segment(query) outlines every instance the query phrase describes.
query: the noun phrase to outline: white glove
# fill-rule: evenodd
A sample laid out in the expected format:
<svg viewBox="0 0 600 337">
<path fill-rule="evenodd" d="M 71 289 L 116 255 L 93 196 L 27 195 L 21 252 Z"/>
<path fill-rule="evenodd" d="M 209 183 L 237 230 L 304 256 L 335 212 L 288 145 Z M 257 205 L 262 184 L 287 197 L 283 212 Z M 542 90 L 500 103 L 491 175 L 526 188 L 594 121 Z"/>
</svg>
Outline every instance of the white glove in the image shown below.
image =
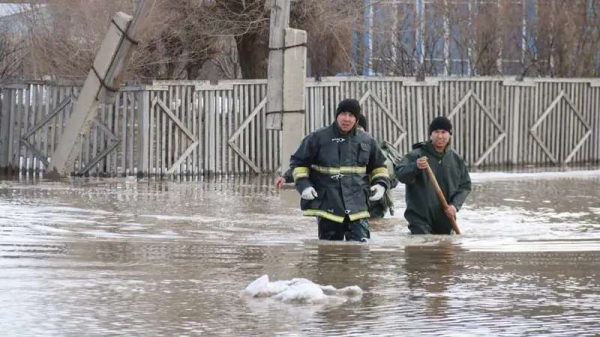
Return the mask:
<svg viewBox="0 0 600 337">
<path fill-rule="evenodd" d="M 304 189 L 301 194 L 301 198 L 307 200 L 314 200 L 318 195 L 316 191 L 313 187 L 308 187 Z"/>
<path fill-rule="evenodd" d="M 371 201 L 376 201 L 380 200 L 383 196 L 386 190 L 383 186 L 379 184 L 372 185 L 370 189 L 373 194 L 369 199 Z"/>
</svg>

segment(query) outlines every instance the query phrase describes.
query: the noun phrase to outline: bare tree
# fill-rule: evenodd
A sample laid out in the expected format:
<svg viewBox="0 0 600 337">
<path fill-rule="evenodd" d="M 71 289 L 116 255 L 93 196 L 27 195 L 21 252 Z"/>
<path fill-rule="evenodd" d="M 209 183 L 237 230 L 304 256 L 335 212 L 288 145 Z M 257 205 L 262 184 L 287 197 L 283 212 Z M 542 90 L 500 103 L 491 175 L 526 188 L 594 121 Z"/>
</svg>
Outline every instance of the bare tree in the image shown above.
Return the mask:
<svg viewBox="0 0 600 337">
<path fill-rule="evenodd" d="M 25 48 L 23 48 L 24 40 L 18 36 L 12 33 L 3 24 L 0 28 L 0 81 L 17 77 L 21 77 L 23 75 L 22 70 Z"/>
<path fill-rule="evenodd" d="M 533 2 L 522 0 L 432 0 L 425 3 L 423 9 L 418 9 L 413 1 L 375 2 L 374 6 L 377 17 L 372 34 L 379 42 L 373 44 L 373 59 L 376 72 L 387 75 L 413 76 L 446 74 L 545 76 L 568 77 L 586 77 L 599 75 L 600 49 L 600 16 L 598 10 L 600 0 L 540 0 Z M 445 68 L 438 65 L 442 61 L 446 64 Z"/>
<path fill-rule="evenodd" d="M 357 18 L 360 17 L 359 7 L 360 1 L 352 0 L 345 1 L 327 0 L 305 0 L 292 2 L 290 18 L 290 26 L 306 30 L 309 36 L 308 49 L 308 54 L 314 74 L 318 76 L 325 76 L 348 70 L 351 51 L 351 33 Z M 266 78 L 268 62 L 268 43 L 270 3 L 263 0 L 216 0 L 212 10 L 213 17 L 217 26 L 226 33 L 235 37 L 242 74 L 244 78 Z"/>
<path fill-rule="evenodd" d="M 105 0 L 101 2 L 88 0 L 84 1 L 60 0 L 56 0 L 46 5 L 33 5 L 24 12 L 23 17 L 24 23 L 28 30 L 31 61 L 35 66 L 38 76 L 69 77 L 81 78 L 86 75 L 105 35 L 110 20 L 115 13 L 120 10 L 131 12 L 132 1 Z"/>
<path fill-rule="evenodd" d="M 209 16 L 209 9 L 203 1 L 181 0 L 171 0 L 169 1 L 161 1 L 153 13 L 153 29 L 147 32 L 141 42 L 141 47 L 135 55 L 131 72 L 138 76 L 157 79 L 194 79 L 198 77 L 200 70 L 205 62 L 213 58 L 219 53 L 217 29 L 202 19 Z"/>
<path fill-rule="evenodd" d="M 270 1 L 262 0 L 160 0 L 154 13 L 152 29 L 147 31 L 140 41 L 140 47 L 134 55 L 129 72 L 130 78 L 193 79 L 201 77 L 203 70 L 208 64 L 221 71 L 221 77 L 241 76 L 245 78 L 266 78 L 268 59 L 268 41 Z M 111 18 L 117 11 L 132 12 L 135 5 L 134 0 L 109 0 L 103 1 L 81 0 L 55 0 L 43 6 L 35 6 L 28 11 L 24 21 L 29 33 L 30 54 L 38 76 L 69 77 L 82 78 L 86 75 L 103 38 Z M 350 39 L 352 26 L 347 23 L 355 21 L 358 7 L 350 7 L 348 3 L 361 3 L 357 0 L 343 1 L 344 6 L 340 6 L 340 0 L 306 0 L 292 2 L 291 26 L 309 30 L 309 57 L 316 75 L 330 75 L 348 69 L 351 46 Z"/>
<path fill-rule="evenodd" d="M 538 23 L 534 34 L 524 37 L 531 39 L 534 43 L 522 45 L 523 51 L 526 55 L 524 75 L 542 75 L 556 77 L 583 77 L 598 76 L 598 55 L 600 55 L 600 16 L 597 10 L 600 3 L 596 0 L 591 1 L 579 0 L 549 0 L 538 8 Z"/>
<path fill-rule="evenodd" d="M 528 0 L 433 0 L 424 2 L 424 10 L 418 10 L 416 1 L 372 1 L 372 27 L 364 27 L 364 14 L 368 9 L 362 0 L 292 0 L 290 26 L 308 31 L 308 59 L 314 76 L 328 76 L 351 71 L 352 55 L 357 50 L 362 61 L 366 55 L 372 55 L 370 62 L 363 65 L 382 75 L 416 76 L 453 75 L 495 75 L 518 74 L 525 76 L 597 76 L 600 51 L 600 16 L 597 10 L 600 0 L 538 0 L 535 9 Z M 153 25 L 142 38 L 129 70 L 129 79 L 267 78 L 269 20 L 271 0 L 160 0 L 152 18 Z M 32 6 L 23 16 L 27 43 L 15 43 L 14 38 L 0 43 L 7 52 L 17 47 L 20 57 L 3 57 L 5 64 L 16 67 L 10 60 L 28 65 L 19 67 L 31 77 L 83 78 L 87 73 L 113 16 L 118 11 L 133 12 L 136 0 L 54 0 L 43 6 Z M 372 42 L 364 46 L 357 38 L 368 32 Z"/>
<path fill-rule="evenodd" d="M 362 5 L 360 1 L 351 0 L 339 1 L 304 0 L 295 2 L 291 16 L 292 25 L 301 29 L 306 30 L 308 35 L 307 52 L 312 71 L 312 75 L 316 77 L 331 76 L 341 72 L 348 72 L 350 68 L 352 48 L 352 32 L 357 29 L 356 24 L 362 16 Z"/>
<path fill-rule="evenodd" d="M 405 76 L 415 76 L 421 67 L 421 47 L 418 43 L 417 35 L 419 24 L 414 15 L 414 4 L 401 4 L 383 3 L 376 3 L 373 12 L 377 18 L 373 23 L 373 28 L 371 37 L 373 46 L 372 52 L 373 56 L 373 64 L 371 65 L 376 73 L 388 75 Z M 366 46 L 362 46 L 364 52 L 368 52 Z M 363 28 L 359 30 L 361 34 L 364 34 Z"/>
</svg>

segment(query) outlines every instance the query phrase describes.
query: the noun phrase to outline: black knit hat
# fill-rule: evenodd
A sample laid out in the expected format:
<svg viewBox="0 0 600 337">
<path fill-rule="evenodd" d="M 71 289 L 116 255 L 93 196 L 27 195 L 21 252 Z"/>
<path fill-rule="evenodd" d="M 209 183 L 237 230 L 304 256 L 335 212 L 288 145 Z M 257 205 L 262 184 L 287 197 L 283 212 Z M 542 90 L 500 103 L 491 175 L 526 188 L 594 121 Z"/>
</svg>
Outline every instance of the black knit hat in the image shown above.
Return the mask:
<svg viewBox="0 0 600 337">
<path fill-rule="evenodd" d="M 358 120 L 360 116 L 361 112 L 361 110 L 360 105 L 358 101 L 354 99 L 343 99 L 339 104 L 336 110 L 336 118 L 340 113 L 344 112 L 348 112 L 353 114 L 357 119 Z"/>
<path fill-rule="evenodd" d="M 367 131 L 367 121 L 364 115 L 362 114 L 361 113 L 358 119 L 358 125 L 362 127 L 365 130 L 363 131 Z"/>
<path fill-rule="evenodd" d="M 441 116 L 440 117 L 436 117 L 431 123 L 429 127 L 429 135 L 431 135 L 434 131 L 439 130 L 443 130 L 448 131 L 451 135 L 452 133 L 452 125 L 449 119 L 445 117 Z"/>
</svg>

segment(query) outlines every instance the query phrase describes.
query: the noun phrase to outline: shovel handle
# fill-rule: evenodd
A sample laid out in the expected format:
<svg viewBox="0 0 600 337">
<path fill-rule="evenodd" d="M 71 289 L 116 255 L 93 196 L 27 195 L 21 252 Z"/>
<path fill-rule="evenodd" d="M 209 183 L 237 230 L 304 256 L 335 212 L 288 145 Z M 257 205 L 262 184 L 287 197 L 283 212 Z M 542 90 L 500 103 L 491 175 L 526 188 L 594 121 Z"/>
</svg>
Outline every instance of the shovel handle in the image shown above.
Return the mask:
<svg viewBox="0 0 600 337">
<path fill-rule="evenodd" d="M 430 167 L 428 166 L 425 170 L 435 190 L 435 192 L 438 198 L 441 203 L 444 210 L 445 212 L 449 207 L 449 206 L 437 181 L 437 180 Z M 461 234 L 460 230 L 459 229 L 455 218 L 453 217 L 448 216 L 449 219 L 451 223 L 453 229 L 456 234 Z"/>
</svg>

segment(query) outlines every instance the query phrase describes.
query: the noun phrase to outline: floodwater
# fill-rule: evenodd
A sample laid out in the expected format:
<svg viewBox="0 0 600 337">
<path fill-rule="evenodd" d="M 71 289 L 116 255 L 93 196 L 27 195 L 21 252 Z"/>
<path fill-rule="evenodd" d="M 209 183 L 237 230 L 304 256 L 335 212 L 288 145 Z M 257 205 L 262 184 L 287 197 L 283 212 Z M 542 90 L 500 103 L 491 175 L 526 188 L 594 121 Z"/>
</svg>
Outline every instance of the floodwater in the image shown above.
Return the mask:
<svg viewBox="0 0 600 337">
<path fill-rule="evenodd" d="M 395 215 L 372 224 L 372 241 L 368 244 L 320 242 L 317 238 L 315 219 L 302 217 L 298 208 L 298 194 L 293 190 L 275 191 L 272 177 L 215 179 L 199 181 L 116 179 L 73 179 L 62 183 L 36 179 L 0 180 L 0 336 L 481 336 L 599 336 L 600 328 L 600 170 L 525 174 L 473 173 L 474 189 L 458 219 L 463 236 L 410 236 L 402 216 L 404 188 L 393 190 L 397 205 Z M 337 288 L 359 286 L 363 295 L 322 303 L 281 302 L 273 298 L 257 298 L 243 295 L 244 288 L 264 274 L 272 281 L 304 278 L 319 285 L 331 285 Z"/>
</svg>

